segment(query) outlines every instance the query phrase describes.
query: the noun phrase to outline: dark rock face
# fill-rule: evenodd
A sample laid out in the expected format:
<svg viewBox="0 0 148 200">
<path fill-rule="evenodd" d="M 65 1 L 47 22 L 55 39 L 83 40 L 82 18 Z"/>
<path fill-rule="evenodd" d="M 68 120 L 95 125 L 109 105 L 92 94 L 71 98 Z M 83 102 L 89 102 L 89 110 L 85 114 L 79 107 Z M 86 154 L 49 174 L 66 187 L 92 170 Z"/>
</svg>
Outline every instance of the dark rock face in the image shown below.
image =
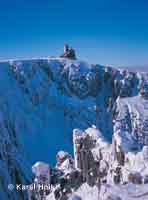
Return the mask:
<svg viewBox="0 0 148 200">
<path fill-rule="evenodd" d="M 95 169 L 96 167 L 97 169 L 97 162 L 95 162 L 95 161 L 92 154 L 91 149 L 92 149 L 94 145 L 92 139 L 89 135 L 86 134 L 85 136 L 84 133 L 81 137 L 81 135 L 77 137 L 74 136 L 75 154 L 77 160 L 76 163 L 76 168 L 80 169 L 82 173 L 83 181 L 88 183 L 92 182 L 96 182 L 91 180 L 94 179 L 95 179 L 97 174 L 95 173 L 97 173 Z"/>
<path fill-rule="evenodd" d="M 148 176 L 147 174 L 144 178 L 144 184 L 148 184 Z"/>
<path fill-rule="evenodd" d="M 114 195 L 109 195 L 108 198 L 107 196 L 105 200 L 123 200 L 119 197 Z"/>
<path fill-rule="evenodd" d="M 128 177 L 128 181 L 131 183 L 136 184 L 142 184 L 142 177 L 140 173 L 130 173 Z"/>
<path fill-rule="evenodd" d="M 143 98 L 148 99 L 148 80 L 142 80 L 139 86 L 139 91 L 141 95 Z"/>
</svg>

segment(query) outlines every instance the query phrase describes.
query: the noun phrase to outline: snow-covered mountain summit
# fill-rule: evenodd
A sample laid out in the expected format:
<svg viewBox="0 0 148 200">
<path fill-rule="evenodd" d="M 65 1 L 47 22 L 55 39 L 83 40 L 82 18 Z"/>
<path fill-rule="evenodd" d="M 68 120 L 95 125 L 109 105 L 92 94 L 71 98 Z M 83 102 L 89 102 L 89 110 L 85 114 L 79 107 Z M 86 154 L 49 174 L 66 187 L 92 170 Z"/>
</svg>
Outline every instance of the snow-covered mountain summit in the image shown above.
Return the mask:
<svg viewBox="0 0 148 200">
<path fill-rule="evenodd" d="M 112 68 L 99 65 L 91 65 L 85 62 L 77 60 L 72 60 L 64 58 L 42 58 L 44 59 L 16 60 L 6 61 L 0 63 L 0 79 L 1 83 L 0 88 L 1 99 L 0 99 L 1 127 L 2 133 L 0 139 L 0 158 L 1 163 L 0 167 L 4 166 L 9 177 L 5 180 L 2 169 L 0 174 L 4 183 L 0 194 L 6 195 L 5 199 L 9 198 L 6 191 L 6 186 L 9 182 L 13 183 L 17 182 L 16 176 L 20 176 L 19 181 L 28 181 L 32 175 L 25 177 L 29 172 L 28 164 L 30 165 L 39 160 L 53 164 L 55 163 L 55 156 L 59 150 L 64 149 L 72 154 L 73 150 L 72 139 L 72 135 L 73 129 L 79 129 L 83 130 L 94 125 L 99 131 L 105 141 L 110 144 L 112 143 L 112 138 L 123 138 L 131 142 L 135 141 L 137 136 L 135 126 L 139 127 L 141 131 L 137 134 L 142 138 L 142 142 L 136 141 L 138 146 L 147 144 L 147 139 L 143 134 L 147 133 L 147 100 L 138 95 L 141 82 L 148 82 L 147 74 L 129 72 L 125 70 L 117 70 Z M 126 125 L 126 119 L 131 126 L 123 128 L 121 126 L 123 119 Z M 13 170 L 9 163 L 13 159 Z M 128 119 L 125 113 L 126 109 L 129 112 Z M 122 130 L 122 134 L 118 134 Z M 127 137 L 124 137 L 125 133 Z"/>
</svg>

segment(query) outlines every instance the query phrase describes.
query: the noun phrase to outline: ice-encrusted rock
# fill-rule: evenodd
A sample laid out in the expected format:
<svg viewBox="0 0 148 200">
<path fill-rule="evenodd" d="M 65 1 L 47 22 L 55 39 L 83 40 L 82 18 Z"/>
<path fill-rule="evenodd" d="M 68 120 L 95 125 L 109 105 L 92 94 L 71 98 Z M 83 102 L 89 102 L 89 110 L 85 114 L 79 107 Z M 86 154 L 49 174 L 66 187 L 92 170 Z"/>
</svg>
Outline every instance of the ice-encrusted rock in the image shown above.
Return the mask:
<svg viewBox="0 0 148 200">
<path fill-rule="evenodd" d="M 75 164 L 76 169 L 80 170 L 80 174 L 82 174 L 82 179 L 79 179 L 79 183 L 81 183 L 78 187 L 74 186 L 74 191 L 67 190 L 67 184 L 72 188 L 68 182 L 64 186 L 65 191 L 70 191 L 67 193 L 67 197 L 62 195 L 61 197 L 68 199 L 72 195 L 76 195 L 80 196 L 82 200 L 87 200 L 89 199 L 98 200 L 98 196 L 102 200 L 106 200 L 110 199 L 117 200 L 115 199 L 126 200 L 133 200 L 137 196 L 141 196 L 141 200 L 146 200 L 147 192 L 146 188 L 148 167 L 147 162 L 147 146 L 143 147 L 142 151 L 134 152 L 124 152 L 124 163 L 121 164 L 114 156 L 113 145 L 104 140 L 100 131 L 94 126 L 85 130 L 76 129 L 72 132 L 74 137 L 73 139 L 75 151 L 74 150 Z M 67 153 L 61 151 L 60 155 L 67 156 Z M 135 188 L 133 187 L 138 187 L 138 185 L 141 185 L 134 194 Z M 75 175 L 72 182 L 77 179 Z M 93 154 L 90 160 L 90 152 Z M 82 154 L 84 159 L 81 160 Z M 63 192 L 59 187 L 59 191 Z M 124 195 L 121 194 L 124 192 Z"/>
<path fill-rule="evenodd" d="M 30 200 L 34 199 L 35 200 L 40 200 L 45 199 L 48 194 L 50 193 L 51 189 L 51 170 L 49 165 L 43 162 L 36 162 L 32 167 L 32 171 L 34 175 L 34 179 L 30 185 L 30 187 L 35 188 L 32 190 L 27 191 L 28 193 L 28 199 Z"/>
<path fill-rule="evenodd" d="M 47 177 L 48 181 L 50 182 L 49 178 L 50 180 L 50 169 L 49 165 L 43 162 L 39 162 L 35 163 L 32 167 L 32 171 L 36 177 L 40 177 L 44 176 Z"/>
<path fill-rule="evenodd" d="M 93 140 L 94 138 L 87 133 L 78 131 L 79 130 L 74 130 L 73 138 L 74 146 L 74 150 L 75 164 L 75 168 L 81 170 L 82 176 L 84 181 L 88 181 L 89 177 L 89 173 L 91 172 L 93 167 L 95 168 L 95 165 L 93 157 L 91 150 L 92 148 L 95 144 Z"/>
<path fill-rule="evenodd" d="M 109 167 L 109 163 L 111 155 L 111 145 L 108 144 L 103 138 L 101 133 L 97 128 L 93 126 L 94 127 L 89 128 L 84 131 L 78 130 L 74 130 L 73 135 L 74 149 L 75 167 L 80 170 L 84 182 L 86 181 L 89 185 L 93 185 L 91 186 L 97 185 L 98 189 L 98 191 L 101 185 L 101 181 L 106 181 L 106 179 Z"/>
<path fill-rule="evenodd" d="M 124 180 L 125 178 L 127 182 L 127 177 L 131 172 L 132 171 L 138 174 L 138 173 L 144 176 L 147 176 L 147 172 L 148 168 L 147 163 L 147 157 L 148 135 L 148 111 L 147 104 L 148 106 L 148 101 L 146 97 L 147 93 L 147 90 L 143 88 L 147 86 L 145 84 L 141 86 L 141 90 L 146 92 L 141 92 L 138 96 L 127 98 L 119 99 L 117 103 L 117 115 L 114 126 L 113 143 L 113 147 L 116 158 L 119 164 L 123 166 L 123 178 Z"/>
<path fill-rule="evenodd" d="M 114 128 L 114 137 L 119 145 L 122 145 L 122 147 L 125 151 L 134 150 L 138 150 L 138 146 L 139 148 L 143 145 L 147 145 L 148 143 L 148 130 L 147 132 L 148 126 L 148 110 L 147 106 L 148 104 L 148 100 L 145 99 L 139 96 L 138 96 L 130 98 L 122 99 L 118 102 L 118 109 L 119 111 Z"/>
<path fill-rule="evenodd" d="M 102 138 L 102 133 L 98 130 L 96 126 L 92 125 L 93 126 L 85 130 L 86 134 L 87 134 L 93 139 L 91 140 L 97 141 L 101 136 Z"/>
<path fill-rule="evenodd" d="M 58 152 L 56 156 L 57 166 L 61 164 L 63 162 L 70 157 L 69 153 L 61 150 L 61 151 Z"/>
<path fill-rule="evenodd" d="M 59 151 L 57 154 L 56 159 L 57 161 L 56 168 L 66 174 L 71 172 L 74 168 L 74 163 L 72 158 L 69 154 L 69 153 L 63 151 Z"/>
<path fill-rule="evenodd" d="M 141 81 L 140 79 L 139 88 L 139 92 L 142 97 L 148 99 L 148 82 L 147 78 L 143 77 Z"/>
</svg>

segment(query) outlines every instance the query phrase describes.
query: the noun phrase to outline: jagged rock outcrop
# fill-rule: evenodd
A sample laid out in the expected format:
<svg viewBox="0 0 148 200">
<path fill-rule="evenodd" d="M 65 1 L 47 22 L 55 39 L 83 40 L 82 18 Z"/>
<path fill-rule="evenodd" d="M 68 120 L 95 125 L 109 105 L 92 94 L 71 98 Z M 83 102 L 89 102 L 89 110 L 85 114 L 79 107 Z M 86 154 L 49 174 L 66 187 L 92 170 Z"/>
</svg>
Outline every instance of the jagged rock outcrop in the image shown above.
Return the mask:
<svg viewBox="0 0 148 200">
<path fill-rule="evenodd" d="M 66 174 L 66 173 L 70 173 L 74 168 L 74 163 L 72 158 L 69 153 L 63 151 L 59 151 L 56 156 L 56 162 L 57 160 L 56 168 L 62 172 Z"/>
<path fill-rule="evenodd" d="M 77 189 L 74 185 L 76 192 L 72 190 L 63 197 L 68 200 L 73 193 L 80 194 L 80 197 L 84 200 L 90 199 L 87 195 L 88 190 L 90 190 L 94 196 L 95 200 L 99 199 L 104 200 L 112 199 L 114 200 L 118 199 L 123 200 L 129 200 L 134 198 L 134 192 L 133 197 L 127 193 L 123 196 L 116 193 L 117 190 L 122 192 L 124 189 L 124 185 L 128 185 L 129 189 L 132 194 L 133 189 L 129 184 L 142 185 L 144 189 L 147 183 L 148 171 L 148 165 L 147 161 L 148 157 L 148 147 L 146 146 L 143 147 L 142 151 L 135 152 L 130 149 L 121 153 L 120 147 L 118 152 L 114 151 L 115 146 L 114 141 L 109 144 L 103 137 L 100 131 L 94 126 L 89 128 L 84 131 L 79 129 L 75 129 L 73 133 L 74 153 L 74 169 L 78 170 L 82 177 L 82 179 L 79 179 L 79 183 L 81 183 Z M 124 162 L 120 160 L 122 157 L 122 153 L 124 158 Z M 142 191 L 142 187 L 141 187 L 139 191 Z M 95 192 L 93 192 L 93 188 L 95 188 Z M 84 192 L 82 189 L 84 185 Z M 66 183 L 64 187 L 66 189 Z M 58 199 L 63 199 L 59 197 Z M 122 148 L 122 142 L 121 145 Z"/>
</svg>

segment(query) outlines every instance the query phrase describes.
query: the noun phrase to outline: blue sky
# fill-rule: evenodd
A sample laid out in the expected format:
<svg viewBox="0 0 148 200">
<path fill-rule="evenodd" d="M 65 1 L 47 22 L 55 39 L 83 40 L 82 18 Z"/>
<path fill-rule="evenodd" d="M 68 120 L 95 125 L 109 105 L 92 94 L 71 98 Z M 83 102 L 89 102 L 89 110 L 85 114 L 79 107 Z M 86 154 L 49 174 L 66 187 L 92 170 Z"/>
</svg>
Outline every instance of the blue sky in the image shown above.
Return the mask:
<svg viewBox="0 0 148 200">
<path fill-rule="evenodd" d="M 0 0 L 0 59 L 15 58 L 26 58 L 44 56 L 56 56 L 62 53 L 64 43 L 67 42 L 71 44 L 77 51 L 77 55 L 80 59 L 88 61 L 92 63 L 96 63 L 114 65 L 148 65 L 148 0 L 41 0 Z"/>
</svg>

